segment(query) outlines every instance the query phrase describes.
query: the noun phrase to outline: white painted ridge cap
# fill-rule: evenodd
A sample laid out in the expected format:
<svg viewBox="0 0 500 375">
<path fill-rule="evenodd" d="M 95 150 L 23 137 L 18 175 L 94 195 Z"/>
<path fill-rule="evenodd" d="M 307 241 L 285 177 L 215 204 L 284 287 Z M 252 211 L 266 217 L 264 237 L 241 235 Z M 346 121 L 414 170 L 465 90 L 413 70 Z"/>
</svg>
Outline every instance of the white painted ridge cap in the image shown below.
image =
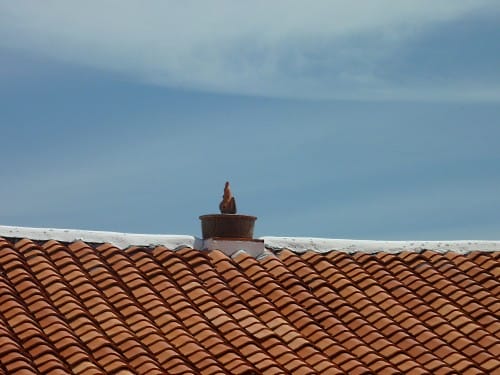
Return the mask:
<svg viewBox="0 0 500 375">
<path fill-rule="evenodd" d="M 301 253 L 308 251 L 323 253 L 334 250 L 349 253 L 361 252 L 368 253 L 386 252 L 391 253 L 398 253 L 404 251 L 414 251 L 431 250 L 439 252 L 448 252 L 467 253 L 473 251 L 484 251 L 489 252 L 500 251 L 500 241 L 465 240 L 455 241 L 391 241 L 369 240 L 335 239 L 299 237 L 283 237 L 263 236 L 263 240 L 266 248 L 274 250 L 289 249 L 294 252 Z M 148 247 L 157 246 L 164 246 L 170 249 L 182 247 L 189 247 L 197 249 L 202 248 L 202 240 L 194 236 L 186 235 L 142 234 L 86 230 L 0 226 L 0 237 L 21 238 L 44 241 L 51 240 L 66 242 L 82 241 L 93 243 L 110 243 L 122 249 L 132 246 Z"/>
<path fill-rule="evenodd" d="M 334 239 L 317 238 L 295 237 L 275 237 L 267 236 L 263 237 L 266 247 L 274 250 L 289 249 L 295 252 L 300 253 L 308 251 L 314 251 L 319 253 L 323 253 L 331 251 L 339 251 L 349 253 L 361 252 L 366 253 L 375 253 L 379 252 L 398 253 L 405 251 L 410 251 L 419 252 L 425 250 L 430 250 L 443 253 L 449 252 L 466 253 L 474 251 L 482 251 L 489 252 L 500 251 L 500 241 L 468 240 L 444 241 L 392 241 L 370 240 Z"/>
<path fill-rule="evenodd" d="M 198 240 L 196 237 L 187 235 L 172 235 L 140 234 L 86 230 L 66 229 L 38 228 L 4 226 L 0 226 L 0 237 L 25 238 L 44 241 L 49 240 L 54 240 L 64 242 L 68 242 L 81 241 L 93 243 L 110 243 L 122 249 L 132 246 L 140 246 L 144 247 L 159 246 L 164 246 L 170 249 L 185 246 L 195 248 Z"/>
</svg>

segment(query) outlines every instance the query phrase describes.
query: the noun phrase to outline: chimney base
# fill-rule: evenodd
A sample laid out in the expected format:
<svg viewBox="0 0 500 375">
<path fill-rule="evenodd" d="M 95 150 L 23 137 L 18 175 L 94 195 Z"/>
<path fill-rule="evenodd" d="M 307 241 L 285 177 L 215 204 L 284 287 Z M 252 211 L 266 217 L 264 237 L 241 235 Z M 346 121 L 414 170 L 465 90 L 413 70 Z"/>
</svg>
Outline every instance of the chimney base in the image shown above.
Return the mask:
<svg viewBox="0 0 500 375">
<path fill-rule="evenodd" d="M 266 251 L 264 243 L 264 240 L 258 239 L 234 238 L 228 238 L 212 237 L 214 238 L 203 239 L 203 246 L 202 250 L 219 250 L 225 254 L 231 256 L 239 251 L 243 251 L 253 257 L 257 257 L 261 255 Z"/>
</svg>

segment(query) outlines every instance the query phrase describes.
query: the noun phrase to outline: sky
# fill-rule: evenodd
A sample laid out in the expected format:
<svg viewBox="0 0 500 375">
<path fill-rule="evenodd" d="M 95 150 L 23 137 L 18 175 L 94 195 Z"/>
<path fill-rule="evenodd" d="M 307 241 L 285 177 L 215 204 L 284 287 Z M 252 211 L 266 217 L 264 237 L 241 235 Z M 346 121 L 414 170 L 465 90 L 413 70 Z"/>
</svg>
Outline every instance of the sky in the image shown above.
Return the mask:
<svg viewBox="0 0 500 375">
<path fill-rule="evenodd" d="M 500 240 L 500 1 L 464 0 L 377 0 L 361 2 L 335 0 L 295 1 L 146 1 L 16 1 L 0 0 L 0 225 L 67 228 L 142 233 L 201 235 L 199 215 L 217 212 L 225 181 L 230 180 L 239 213 L 257 216 L 255 235 L 395 240 Z"/>
</svg>

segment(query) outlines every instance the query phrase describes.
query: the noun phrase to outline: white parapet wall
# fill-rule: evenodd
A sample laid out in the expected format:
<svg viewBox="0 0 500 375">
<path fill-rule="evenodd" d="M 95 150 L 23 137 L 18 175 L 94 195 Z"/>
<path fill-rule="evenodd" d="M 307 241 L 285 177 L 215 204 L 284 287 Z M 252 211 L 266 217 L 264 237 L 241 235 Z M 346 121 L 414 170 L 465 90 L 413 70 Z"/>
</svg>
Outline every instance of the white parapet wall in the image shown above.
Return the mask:
<svg viewBox="0 0 500 375">
<path fill-rule="evenodd" d="M 369 240 L 335 239 L 295 237 L 263 237 L 267 248 L 275 250 L 284 249 L 289 249 L 295 252 L 315 251 L 320 253 L 334 250 L 349 253 L 359 252 L 372 253 L 382 252 L 395 253 L 406 251 L 417 251 L 430 250 L 438 252 L 447 252 L 451 251 L 459 253 L 466 253 L 474 251 L 485 251 L 487 252 L 500 251 L 500 241 L 465 240 L 439 241 L 391 241 Z"/>
<path fill-rule="evenodd" d="M 145 247 L 158 246 L 164 246 L 170 249 L 174 249 L 182 246 L 196 248 L 197 242 L 197 237 L 186 235 L 168 235 L 146 234 L 140 234 L 113 232 L 66 229 L 40 228 L 0 226 L 0 236 L 14 238 L 27 238 L 33 240 L 39 240 L 43 241 L 52 240 L 67 242 L 81 241 L 93 243 L 110 243 L 122 249 L 132 246 L 141 246 Z"/>
<path fill-rule="evenodd" d="M 287 249 L 299 253 L 307 251 L 324 252 L 335 250 L 349 253 L 360 252 L 372 253 L 381 252 L 398 253 L 404 251 L 414 251 L 431 250 L 439 252 L 450 252 L 467 253 L 473 251 L 500 251 L 500 241 L 465 240 L 451 241 L 389 241 L 367 240 L 333 239 L 296 237 L 274 237 L 268 236 L 260 238 L 264 243 L 256 241 L 252 246 L 248 242 L 232 244 L 227 250 L 231 254 L 235 248 L 246 251 L 254 256 L 259 256 L 263 246 L 272 251 Z M 132 246 L 150 247 L 157 246 L 164 246 L 170 249 L 175 249 L 183 247 L 189 247 L 200 250 L 207 249 L 212 249 L 218 246 L 225 246 L 220 240 L 216 243 L 205 242 L 195 236 L 185 235 L 141 234 L 67 229 L 35 228 L 7 226 L 0 226 L 0 237 L 15 238 L 25 238 L 42 241 L 53 240 L 65 242 L 83 241 L 93 243 L 110 243 L 122 249 Z"/>
</svg>

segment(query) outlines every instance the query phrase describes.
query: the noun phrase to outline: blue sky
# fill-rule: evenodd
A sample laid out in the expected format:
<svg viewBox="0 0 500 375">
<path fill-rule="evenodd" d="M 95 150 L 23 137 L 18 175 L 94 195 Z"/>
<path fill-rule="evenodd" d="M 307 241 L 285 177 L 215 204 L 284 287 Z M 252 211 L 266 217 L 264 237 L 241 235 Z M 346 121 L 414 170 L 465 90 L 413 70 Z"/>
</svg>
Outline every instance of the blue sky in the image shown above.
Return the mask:
<svg viewBox="0 0 500 375">
<path fill-rule="evenodd" d="M 355 4 L 345 1 L 286 2 L 175 2 L 89 1 L 15 2 L 0 0 L 0 208 L 0 225 L 7 225 L 200 235 L 198 215 L 216 212 L 226 179 L 231 182 L 240 212 L 258 216 L 256 235 L 264 235 L 370 239 L 500 239 L 500 1 L 375 1 Z"/>
</svg>

